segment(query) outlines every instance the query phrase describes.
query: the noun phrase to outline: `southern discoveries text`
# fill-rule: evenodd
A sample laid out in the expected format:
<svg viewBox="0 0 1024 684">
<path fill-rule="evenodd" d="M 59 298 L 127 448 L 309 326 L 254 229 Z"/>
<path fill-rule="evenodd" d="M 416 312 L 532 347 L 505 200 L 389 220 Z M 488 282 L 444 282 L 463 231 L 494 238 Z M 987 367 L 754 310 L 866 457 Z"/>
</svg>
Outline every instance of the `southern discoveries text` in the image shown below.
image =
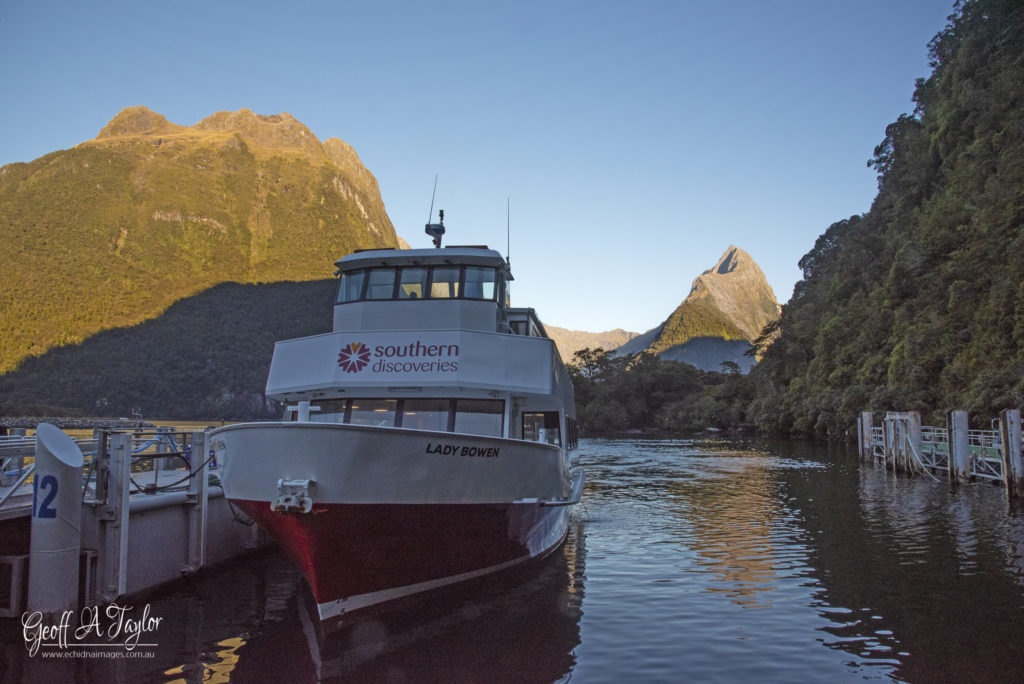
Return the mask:
<svg viewBox="0 0 1024 684">
<path fill-rule="evenodd" d="M 445 373 L 458 371 L 459 346 L 454 344 L 425 345 L 418 341 L 404 345 L 377 345 L 374 349 L 373 356 L 378 359 L 370 369 L 374 372 L 392 373 L 411 372 L 440 372 Z M 414 358 L 425 360 L 391 361 L 396 358 Z"/>
</svg>

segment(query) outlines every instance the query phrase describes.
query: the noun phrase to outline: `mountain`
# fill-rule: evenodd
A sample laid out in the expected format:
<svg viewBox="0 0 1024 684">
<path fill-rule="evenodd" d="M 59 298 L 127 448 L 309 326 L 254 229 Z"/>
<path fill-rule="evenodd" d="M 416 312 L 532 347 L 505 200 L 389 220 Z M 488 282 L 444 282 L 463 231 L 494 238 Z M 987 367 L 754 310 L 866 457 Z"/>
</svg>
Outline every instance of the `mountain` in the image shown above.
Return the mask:
<svg viewBox="0 0 1024 684">
<path fill-rule="evenodd" d="M 748 371 L 755 360 L 745 354 L 766 326 L 779 318 L 779 308 L 774 294 L 758 264 L 743 249 L 730 245 L 715 265 L 695 278 L 688 296 L 661 325 L 634 338 L 618 349 L 617 353 L 626 354 L 652 351 L 663 359 L 686 362 L 703 370 L 720 371 L 724 362 L 736 363 L 742 371 Z"/>
<path fill-rule="evenodd" d="M 266 400 L 263 393 L 275 341 L 329 332 L 332 326 L 332 305 L 338 284 L 334 277 L 326 280 L 253 284 L 223 283 L 172 304 L 159 316 L 133 326 L 101 331 L 80 343 L 63 346 L 24 360 L 17 370 L 0 376 L 0 415 L 129 416 L 137 409 L 148 419 L 201 420 L 263 418 L 281 415 L 277 403 Z"/>
<path fill-rule="evenodd" d="M 134 326 L 158 316 L 174 303 L 225 282 L 252 283 L 329 279 L 334 260 L 358 248 L 397 246 L 399 241 L 384 208 L 377 182 L 351 147 L 336 137 L 320 142 L 307 127 L 287 113 L 264 117 L 249 110 L 218 112 L 192 126 L 177 125 L 144 107 L 132 107 L 119 112 L 94 139 L 29 162 L 0 166 L 0 344 L 0 373 L 10 372 L 30 356 L 83 341 L 103 331 Z"/>
<path fill-rule="evenodd" d="M 932 74 L 918 81 L 913 95 L 915 109 L 889 125 L 869 164 L 878 174 L 878 192 L 867 213 L 833 223 L 799 261 L 804 274 L 783 310 L 775 341 L 766 347 L 752 377 L 758 392 L 751 412 L 761 430 L 843 439 L 861 411 L 918 410 L 927 424 L 943 425 L 946 409 L 967 409 L 977 427 L 986 427 L 1000 410 L 1024 406 L 1024 4 L 1001 0 L 968 0 L 958 3 L 947 27 L 928 44 Z"/>
<path fill-rule="evenodd" d="M 595 349 L 600 348 L 607 350 L 613 350 L 625 344 L 639 334 L 618 328 L 614 330 L 596 333 L 562 328 L 550 325 L 545 325 L 545 330 L 554 341 L 564 361 L 570 362 L 577 351 L 587 348 Z"/>
</svg>

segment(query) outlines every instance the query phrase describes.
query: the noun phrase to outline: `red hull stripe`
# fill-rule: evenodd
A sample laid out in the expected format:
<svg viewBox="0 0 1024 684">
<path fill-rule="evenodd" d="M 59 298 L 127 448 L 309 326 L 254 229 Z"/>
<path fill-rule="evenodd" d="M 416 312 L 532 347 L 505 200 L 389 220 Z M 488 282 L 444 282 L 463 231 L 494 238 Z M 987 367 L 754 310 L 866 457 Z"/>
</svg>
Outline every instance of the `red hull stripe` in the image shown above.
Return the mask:
<svg viewBox="0 0 1024 684">
<path fill-rule="evenodd" d="M 267 501 L 238 500 L 234 502 L 278 541 L 284 550 L 305 575 L 322 614 L 329 604 L 338 604 L 338 610 L 350 610 L 496 571 L 551 550 L 565 534 L 551 527 L 565 525 L 566 517 L 560 509 L 530 504 L 316 504 L 312 513 L 273 513 Z"/>
</svg>

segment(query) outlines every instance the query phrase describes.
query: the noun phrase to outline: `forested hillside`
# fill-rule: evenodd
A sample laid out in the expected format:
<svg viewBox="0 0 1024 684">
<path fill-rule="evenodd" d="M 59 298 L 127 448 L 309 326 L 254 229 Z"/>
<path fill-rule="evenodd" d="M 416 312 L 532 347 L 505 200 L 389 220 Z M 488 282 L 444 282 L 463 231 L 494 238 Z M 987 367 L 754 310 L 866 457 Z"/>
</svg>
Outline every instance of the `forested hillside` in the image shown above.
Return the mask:
<svg viewBox="0 0 1024 684">
<path fill-rule="evenodd" d="M 929 44 L 933 73 L 918 82 L 914 96 L 916 108 L 890 125 L 868 164 L 878 171 L 879 192 L 868 213 L 832 224 L 799 263 L 804 275 L 782 312 L 774 344 L 761 340 L 762 360 L 752 373 L 757 397 L 750 410 L 759 427 L 770 432 L 838 437 L 851 430 L 859 410 L 919 410 L 941 425 L 946 408 L 963 408 L 985 423 L 1002 408 L 1024 406 L 1024 4 L 1017 0 L 972 0 L 958 5 L 946 29 Z"/>
<path fill-rule="evenodd" d="M 308 128 L 287 114 L 260 116 L 248 110 L 217 113 L 192 126 L 180 126 L 141 106 L 121 111 L 93 140 L 31 161 L 0 167 L 0 374 L 14 370 L 24 358 L 39 355 L 52 348 L 79 343 L 102 331 L 137 324 L 161 314 L 170 304 L 223 282 L 259 283 L 330 278 L 335 260 L 357 248 L 397 246 L 397 237 L 385 211 L 376 181 L 346 142 L 332 138 L 321 143 Z"/>
<path fill-rule="evenodd" d="M 0 376 L 0 415 L 129 416 L 137 409 L 145 419 L 207 420 L 261 418 L 281 415 L 278 403 L 266 399 L 263 393 L 274 345 L 278 340 L 330 332 L 337 279 L 315 281 L 256 284 L 225 283 L 173 304 L 163 315 L 135 326 L 104 331 L 83 342 L 55 349 L 37 358 L 26 359 L 16 371 Z"/>
</svg>

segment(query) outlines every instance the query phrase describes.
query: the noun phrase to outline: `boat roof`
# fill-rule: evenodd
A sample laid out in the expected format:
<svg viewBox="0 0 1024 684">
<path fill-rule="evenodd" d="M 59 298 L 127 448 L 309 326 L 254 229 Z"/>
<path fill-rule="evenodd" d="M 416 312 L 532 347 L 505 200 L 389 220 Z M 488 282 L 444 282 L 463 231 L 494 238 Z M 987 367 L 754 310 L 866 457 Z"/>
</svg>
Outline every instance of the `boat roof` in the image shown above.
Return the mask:
<svg viewBox="0 0 1024 684">
<path fill-rule="evenodd" d="M 448 246 L 443 248 L 411 249 L 384 249 L 362 250 L 345 256 L 335 262 L 339 273 L 360 268 L 382 266 L 460 264 L 497 267 L 507 271 L 507 264 L 500 253 L 485 246 Z"/>
</svg>

